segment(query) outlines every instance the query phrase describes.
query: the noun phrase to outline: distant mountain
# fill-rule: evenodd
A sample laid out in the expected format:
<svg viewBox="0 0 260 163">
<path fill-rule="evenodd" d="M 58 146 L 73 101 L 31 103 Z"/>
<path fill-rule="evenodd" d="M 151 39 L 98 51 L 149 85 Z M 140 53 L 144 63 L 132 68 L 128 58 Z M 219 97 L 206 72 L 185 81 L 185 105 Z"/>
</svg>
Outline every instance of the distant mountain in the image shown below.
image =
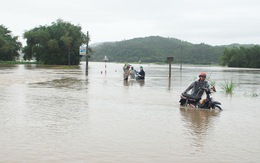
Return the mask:
<svg viewBox="0 0 260 163">
<path fill-rule="evenodd" d="M 177 63 L 182 61 L 183 63 L 202 64 L 208 64 L 212 63 L 219 64 L 220 62 L 219 58 L 223 53 L 224 49 L 236 46 L 236 45 L 213 46 L 202 43 L 200 44 L 194 44 L 174 38 L 166 38 L 158 36 L 149 36 L 151 37 L 137 38 L 127 40 L 115 42 L 106 42 L 94 45 L 96 46 L 90 45 L 93 51 L 90 60 L 93 61 L 103 61 L 105 55 L 108 57 L 110 62 L 137 62 L 141 60 L 143 62 L 165 62 L 168 56 L 174 57 L 174 62 Z"/>
<path fill-rule="evenodd" d="M 101 45 L 105 42 L 97 42 L 99 43 L 94 43 L 89 46 L 93 47 L 91 48 L 96 47 Z"/>
</svg>

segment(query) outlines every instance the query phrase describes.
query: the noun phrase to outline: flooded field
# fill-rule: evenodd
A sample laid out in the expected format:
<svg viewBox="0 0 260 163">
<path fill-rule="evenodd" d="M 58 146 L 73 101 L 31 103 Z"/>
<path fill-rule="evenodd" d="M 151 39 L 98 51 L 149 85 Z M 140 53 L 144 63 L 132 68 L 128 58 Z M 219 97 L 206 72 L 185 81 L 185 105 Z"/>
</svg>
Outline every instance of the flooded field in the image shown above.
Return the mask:
<svg viewBox="0 0 260 163">
<path fill-rule="evenodd" d="M 143 64 L 146 74 L 145 82 L 129 81 L 125 83 L 122 79 L 123 64 L 107 63 L 99 63 L 89 62 L 89 74 L 85 77 L 85 62 L 75 69 L 61 69 L 56 67 L 37 65 L 0 65 L 0 162 L 79 162 L 102 163 L 161 163 L 184 162 L 203 162 L 207 163 L 220 162 L 260 162 L 260 156 L 260 69 L 250 69 L 202 66 L 184 65 L 181 72 L 178 65 L 172 65 L 172 78 L 169 83 L 168 74 L 168 65 Z M 217 92 L 212 95 L 214 99 L 221 102 L 223 111 L 190 109 L 181 109 L 178 102 L 181 93 L 189 84 L 195 80 L 201 71 L 207 72 L 210 81 L 216 82 Z M 227 96 L 219 85 L 231 80 L 237 84 L 233 94 Z M 138 70 L 139 64 L 132 64 Z"/>
</svg>

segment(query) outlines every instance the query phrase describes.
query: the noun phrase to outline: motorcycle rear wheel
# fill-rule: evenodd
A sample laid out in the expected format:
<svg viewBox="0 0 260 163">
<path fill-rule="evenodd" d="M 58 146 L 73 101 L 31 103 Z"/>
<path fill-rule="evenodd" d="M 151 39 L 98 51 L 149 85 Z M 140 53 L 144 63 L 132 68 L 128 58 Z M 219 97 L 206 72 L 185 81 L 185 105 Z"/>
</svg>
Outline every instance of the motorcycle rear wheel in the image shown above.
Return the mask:
<svg viewBox="0 0 260 163">
<path fill-rule="evenodd" d="M 214 109 L 222 110 L 223 109 L 219 106 L 217 105 L 212 107 Z"/>
</svg>

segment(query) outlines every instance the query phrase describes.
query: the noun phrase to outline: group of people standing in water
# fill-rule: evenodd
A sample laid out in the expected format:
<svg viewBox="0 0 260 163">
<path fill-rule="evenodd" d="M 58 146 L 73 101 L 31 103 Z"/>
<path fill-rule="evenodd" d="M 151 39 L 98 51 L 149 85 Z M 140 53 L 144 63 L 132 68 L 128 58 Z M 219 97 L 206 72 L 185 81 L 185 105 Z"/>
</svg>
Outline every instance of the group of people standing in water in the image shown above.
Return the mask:
<svg viewBox="0 0 260 163">
<path fill-rule="evenodd" d="M 128 64 L 125 64 L 123 68 L 124 73 L 123 77 L 125 81 L 126 80 L 127 81 L 130 76 L 130 79 L 143 80 L 145 79 L 145 72 L 142 66 L 138 67 L 141 69 L 139 71 L 135 70 L 133 66 Z"/>
</svg>

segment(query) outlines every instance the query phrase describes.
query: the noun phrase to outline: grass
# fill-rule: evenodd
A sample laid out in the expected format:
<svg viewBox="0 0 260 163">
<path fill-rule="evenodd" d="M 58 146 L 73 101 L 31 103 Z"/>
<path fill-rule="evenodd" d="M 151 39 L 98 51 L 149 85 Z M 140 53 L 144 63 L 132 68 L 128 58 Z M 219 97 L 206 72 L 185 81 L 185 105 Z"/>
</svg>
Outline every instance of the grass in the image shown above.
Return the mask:
<svg viewBox="0 0 260 163">
<path fill-rule="evenodd" d="M 254 97 L 256 97 L 260 95 L 256 92 L 252 92 L 251 96 Z"/>
<path fill-rule="evenodd" d="M 247 90 L 243 90 L 245 91 L 244 95 L 247 96 L 254 97 L 258 97 L 260 94 L 255 91 L 257 90 L 251 90 L 253 91 L 249 92 Z"/>
<path fill-rule="evenodd" d="M 210 85 L 215 87 L 216 83 L 215 81 L 210 81 Z"/>
<path fill-rule="evenodd" d="M 25 61 L 0 61 L 0 64 L 41 64 L 39 62 L 35 62 Z"/>
<path fill-rule="evenodd" d="M 220 86 L 222 89 L 223 90 L 224 90 L 226 94 L 232 94 L 236 86 L 237 88 L 237 85 L 231 80 L 229 83 L 229 81 L 225 81 L 225 82 L 220 84 Z"/>
<path fill-rule="evenodd" d="M 47 65 L 51 68 L 58 69 L 74 69 L 80 67 L 77 65 L 69 65 L 71 66 L 67 65 Z"/>
<path fill-rule="evenodd" d="M 207 80 L 209 81 L 210 85 L 215 87 L 216 83 L 216 82 L 211 80 L 211 78 L 212 72 L 208 75 L 207 76 Z"/>
<path fill-rule="evenodd" d="M 0 59 L 0 64 L 6 65 L 10 65 L 15 64 L 13 65 L 18 64 L 34 64 L 43 65 L 43 64 L 39 62 L 23 61 L 1 61 Z M 79 65 L 69 65 L 71 66 L 67 65 L 44 65 L 46 67 L 57 69 L 74 69 L 79 67 Z"/>
</svg>

